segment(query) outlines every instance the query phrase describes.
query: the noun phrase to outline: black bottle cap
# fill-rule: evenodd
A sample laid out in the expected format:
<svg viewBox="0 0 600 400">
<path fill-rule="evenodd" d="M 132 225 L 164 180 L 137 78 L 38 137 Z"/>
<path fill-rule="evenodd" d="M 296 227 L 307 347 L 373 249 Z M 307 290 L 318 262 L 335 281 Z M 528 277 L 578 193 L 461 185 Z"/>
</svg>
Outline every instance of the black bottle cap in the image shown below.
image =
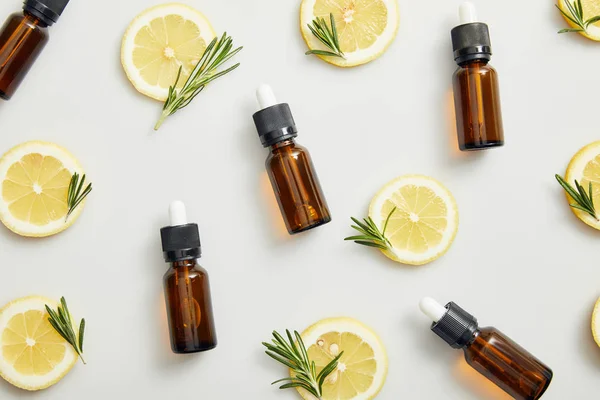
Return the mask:
<svg viewBox="0 0 600 400">
<path fill-rule="evenodd" d="M 198 225 L 193 223 L 182 225 L 165 227 L 160 230 L 164 257 L 166 262 L 173 262 L 200 258 L 201 254 L 201 246 Z"/>
<path fill-rule="evenodd" d="M 49 26 L 57 22 L 70 0 L 25 0 L 24 5 L 24 10 L 37 17 Z"/>
<path fill-rule="evenodd" d="M 453 302 L 449 302 L 445 307 L 447 310 L 442 318 L 432 324 L 431 330 L 448 343 L 451 347 L 459 349 L 469 345 L 472 341 L 478 329 L 478 320 Z"/>
<path fill-rule="evenodd" d="M 260 138 L 261 142 L 264 147 L 269 147 L 279 142 L 291 139 L 297 137 L 297 129 L 289 105 L 285 103 L 274 105 L 259 111 L 253 115 L 254 122 Z"/>
<path fill-rule="evenodd" d="M 490 61 L 492 53 L 491 43 L 488 25 L 484 23 L 475 22 L 456 26 L 451 32 L 452 42 L 454 54 L 454 58 L 457 64 L 461 64 L 470 61 L 481 59 Z"/>
</svg>

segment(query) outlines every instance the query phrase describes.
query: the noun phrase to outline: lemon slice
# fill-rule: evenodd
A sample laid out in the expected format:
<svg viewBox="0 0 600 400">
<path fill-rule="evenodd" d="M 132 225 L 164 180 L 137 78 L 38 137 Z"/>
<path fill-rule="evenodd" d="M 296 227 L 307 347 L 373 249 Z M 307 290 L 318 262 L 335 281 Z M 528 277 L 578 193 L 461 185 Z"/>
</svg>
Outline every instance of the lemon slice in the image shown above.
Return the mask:
<svg viewBox="0 0 600 400">
<path fill-rule="evenodd" d="M 421 265 L 437 259 L 449 249 L 457 233 L 459 219 L 457 205 L 452 195 L 442 184 L 430 177 L 418 175 L 406 175 L 395 179 L 386 185 L 373 199 L 370 206 L 369 215 L 377 226 L 382 230 L 386 219 L 395 206 L 397 208 L 390 218 L 385 235 L 392 245 L 392 249 L 383 251 L 385 255 L 395 261 L 412 265 Z"/>
<path fill-rule="evenodd" d="M 11 302 L 0 310 L 0 376 L 15 386 L 32 391 L 46 388 L 56 383 L 66 375 L 73 367 L 77 360 L 77 354 L 73 349 L 54 329 L 48 321 L 48 315 L 44 305 L 48 304 L 52 308 L 56 308 L 57 302 L 41 297 L 33 296 L 19 299 Z"/>
<path fill-rule="evenodd" d="M 569 164 L 564 179 L 575 188 L 575 179 L 588 191 L 590 181 L 592 184 L 593 199 L 596 210 L 600 215 L 600 141 L 596 141 L 586 146 L 580 150 L 574 155 Z M 576 209 L 571 207 L 572 210 L 579 219 L 588 225 L 596 229 L 600 230 L 600 222 L 585 212 Z M 575 202 L 567 193 L 567 198 L 570 204 L 574 204 Z"/>
<path fill-rule="evenodd" d="M 582 4 L 584 19 L 585 21 L 593 17 L 600 15 L 600 0 L 582 0 Z M 588 26 L 584 32 L 578 32 L 588 38 L 595 41 L 600 41 L 600 21 Z M 568 1 L 573 5 L 577 0 L 558 0 L 558 5 L 562 11 L 568 15 L 572 15 L 565 2 Z M 575 24 L 563 15 L 563 18 L 568 22 L 571 27 L 580 29 L 580 27 Z"/>
<path fill-rule="evenodd" d="M 600 299 L 598 299 L 594 307 L 593 313 L 592 316 L 591 326 L 593 337 L 597 345 L 600 346 Z"/>
<path fill-rule="evenodd" d="M 314 361 L 319 372 L 341 352 L 344 352 L 338 363 L 337 369 L 328 376 L 323 385 L 323 393 L 322 400 L 365 400 L 375 398 L 383 386 L 387 375 L 388 363 L 386 351 L 378 336 L 369 328 L 357 320 L 350 318 L 330 318 L 319 321 L 304 331 L 301 336 L 307 349 L 309 359 Z M 314 396 L 302 389 L 297 390 L 303 398 L 309 400 L 314 400 Z"/>
<path fill-rule="evenodd" d="M 351 67 L 367 63 L 377 58 L 383 54 L 394 40 L 399 26 L 399 12 L 397 0 L 302 0 L 300 15 L 301 33 L 306 43 L 311 50 L 328 50 L 323 45 L 311 32 L 308 27 L 316 17 L 323 17 L 329 25 L 329 15 L 333 14 L 336 24 L 341 49 L 345 55 L 345 59 L 337 57 L 319 56 L 327 62 L 340 67 Z"/>
<path fill-rule="evenodd" d="M 215 33 L 208 20 L 200 12 L 186 5 L 175 3 L 170 3 L 153 7 L 143 12 L 132 21 L 125 34 L 122 42 L 121 61 L 124 69 L 130 81 L 139 92 L 155 99 L 162 101 L 166 100 L 169 87 L 174 84 L 180 67 L 182 68 L 182 75 L 179 80 L 178 87 L 183 85 L 201 57 L 208 43 L 215 37 Z"/>
<path fill-rule="evenodd" d="M 66 150 L 52 143 L 33 141 L 21 144 L 8 151 L 0 160 L 0 182 L 1 186 L 0 205 L 0 219 L 4 225 L 14 232 L 22 236 L 33 237 L 46 237 L 60 232 L 72 225 L 79 216 L 84 206 L 85 200 L 79 205 L 66 221 L 68 189 L 73 172 L 83 173 L 76 159 Z"/>
</svg>

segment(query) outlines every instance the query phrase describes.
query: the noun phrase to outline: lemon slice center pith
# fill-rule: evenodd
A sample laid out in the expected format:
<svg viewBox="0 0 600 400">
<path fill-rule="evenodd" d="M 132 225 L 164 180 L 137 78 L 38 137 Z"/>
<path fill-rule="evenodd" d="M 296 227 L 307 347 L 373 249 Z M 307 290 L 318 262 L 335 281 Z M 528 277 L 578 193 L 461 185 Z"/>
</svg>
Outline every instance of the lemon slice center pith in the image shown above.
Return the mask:
<svg viewBox="0 0 600 400">
<path fill-rule="evenodd" d="M 166 88 L 174 84 L 180 66 L 183 71 L 177 86 L 181 87 L 200 58 L 207 45 L 201 35 L 200 29 L 197 24 L 178 15 L 172 14 L 153 19 L 150 23 L 139 30 L 134 39 L 133 61 L 135 66 L 140 72 L 141 77 L 150 85 Z"/>
<path fill-rule="evenodd" d="M 59 160 L 51 156 L 46 156 L 36 153 L 26 155 L 10 166 L 2 183 L 2 199 L 9 204 L 8 208 L 13 217 L 21 221 L 27 222 L 38 226 L 42 226 L 65 217 L 68 210 L 67 201 L 67 193 L 71 177 L 70 173 Z"/>
<path fill-rule="evenodd" d="M 405 250 L 415 253 L 423 253 L 441 243 L 447 226 L 448 209 L 444 201 L 429 188 L 412 185 L 405 185 L 389 199 L 385 201 L 381 211 L 381 217 L 384 221 L 393 209 L 396 208 L 389 221 L 385 235 L 396 249 Z"/>
<path fill-rule="evenodd" d="M 355 52 L 355 51 L 368 48 L 373 45 L 381 34 L 385 31 L 388 21 L 388 9 L 382 0 L 319 0 L 314 5 L 313 12 L 315 16 L 323 18 L 327 21 L 330 13 L 333 14 L 335 21 L 341 48 L 343 52 Z"/>
<path fill-rule="evenodd" d="M 371 388 L 377 369 L 377 364 L 373 349 L 357 335 L 349 332 L 330 332 L 318 337 L 317 342 L 308 348 L 309 358 L 314 361 L 318 369 L 322 369 L 337 356 L 343 349 L 344 353 L 338 362 L 337 369 L 328 376 L 323 387 L 323 398 L 330 399 L 351 399 Z"/>
</svg>

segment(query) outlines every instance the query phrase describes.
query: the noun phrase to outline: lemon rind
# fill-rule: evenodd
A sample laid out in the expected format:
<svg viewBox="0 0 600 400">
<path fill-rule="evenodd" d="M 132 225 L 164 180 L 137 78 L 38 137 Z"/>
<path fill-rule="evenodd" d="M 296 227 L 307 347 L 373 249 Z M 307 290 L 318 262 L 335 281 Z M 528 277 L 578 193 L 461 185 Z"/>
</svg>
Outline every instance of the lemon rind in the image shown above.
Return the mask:
<svg viewBox="0 0 600 400">
<path fill-rule="evenodd" d="M 159 101 L 165 101 L 168 95 L 168 88 L 163 88 L 156 86 L 149 85 L 141 76 L 138 69 L 134 67 L 133 59 L 133 51 L 135 47 L 134 39 L 137 32 L 155 18 L 162 17 L 170 14 L 163 12 L 157 12 L 167 9 L 173 9 L 172 14 L 178 14 L 185 18 L 193 13 L 197 17 L 191 20 L 198 25 L 201 32 L 201 36 L 207 45 L 216 35 L 216 34 L 210 22 L 203 13 L 185 4 L 174 2 L 150 7 L 139 14 L 134 18 L 128 27 L 123 37 L 121 44 L 121 63 L 128 79 L 137 91 L 149 97 Z M 187 13 L 183 12 L 177 13 L 177 9 L 187 11 Z"/>
<path fill-rule="evenodd" d="M 439 245 L 427 252 L 425 257 L 421 257 L 416 253 L 412 253 L 408 251 L 392 249 L 392 251 L 382 250 L 382 253 L 393 261 L 408 265 L 419 266 L 427 264 L 436 260 L 448 252 L 456 237 L 459 225 L 459 216 L 457 203 L 453 195 L 445 186 L 435 179 L 424 175 L 413 174 L 400 176 L 389 182 L 376 194 L 371 202 L 369 209 L 369 215 L 373 220 L 377 226 L 381 226 L 383 223 L 380 211 L 383 204 L 389 197 L 389 195 L 395 192 L 401 187 L 409 184 L 413 184 L 417 186 L 424 186 L 432 190 L 439 196 L 444 199 L 449 206 L 448 225 L 451 229 L 446 230 L 442 241 Z M 422 183 L 429 183 L 427 186 Z"/>
<path fill-rule="evenodd" d="M 350 317 L 333 317 L 321 320 L 313 324 L 304 330 L 301 335 L 307 349 L 323 334 L 334 331 L 355 333 L 367 341 L 373 350 L 376 356 L 375 358 L 381 361 L 383 365 L 383 370 L 377 370 L 372 386 L 376 388 L 371 393 L 368 391 L 360 394 L 351 400 L 370 400 L 375 398 L 379 393 L 385 384 L 387 378 L 389 363 L 387 353 L 382 341 L 378 335 L 370 327 L 355 319 Z M 302 390 L 297 390 L 301 397 L 306 400 L 314 400 L 313 396 Z M 377 379 L 377 384 L 375 387 L 376 377 Z"/>
<path fill-rule="evenodd" d="M 58 371 L 51 379 L 46 379 L 36 376 L 28 376 L 27 379 L 44 382 L 40 384 L 28 384 L 14 377 L 16 373 L 10 373 L 6 371 L 14 370 L 11 365 L 5 363 L 0 346 L 0 376 L 5 380 L 14 386 L 29 391 L 36 391 L 45 389 L 59 382 L 73 368 L 77 361 L 77 355 L 70 345 L 65 342 L 66 351 L 65 357 L 61 363 L 64 368 L 57 370 L 56 368 L 51 372 Z M 46 303 L 52 307 L 57 307 L 57 302 L 42 296 L 28 296 L 11 301 L 0 309 L 0 327 L 4 327 L 14 315 L 31 310 L 36 310 L 45 311 Z M 7 316 L 7 312 L 16 306 L 17 309 Z M 2 333 L 0 330 L 0 338 Z M 52 373 L 44 375 L 47 376 Z"/>
<path fill-rule="evenodd" d="M 366 64 L 382 56 L 389 48 L 396 38 L 400 24 L 400 12 L 397 0 L 382 0 L 388 7 L 388 24 L 383 34 L 379 36 L 376 42 L 369 48 L 345 54 L 346 59 L 317 55 L 322 60 L 332 65 L 343 68 L 350 68 Z M 322 45 L 312 34 L 307 26 L 314 18 L 314 14 L 312 10 L 316 1 L 314 0 L 303 0 L 300 7 L 300 28 L 301 34 L 305 42 L 309 49 L 322 49 Z M 387 30 L 387 27 L 395 16 L 395 25 L 393 30 Z M 369 50 L 380 43 L 383 43 L 377 51 Z M 370 54 L 366 57 L 359 57 L 365 53 Z M 394 9 L 390 13 L 390 6 Z"/>
<path fill-rule="evenodd" d="M 66 149 L 53 143 L 41 141 L 29 141 L 16 146 L 5 153 L 0 159 L 0 185 L 6 176 L 8 169 L 25 155 L 33 153 L 38 153 L 44 155 L 52 156 L 58 159 L 71 174 L 78 172 L 81 176 L 83 173 L 83 169 L 75 157 Z M 38 238 L 51 236 L 62 232 L 72 226 L 78 218 L 85 207 L 86 200 L 85 199 L 74 211 L 66 222 L 62 218 L 45 225 L 41 226 L 34 225 L 24 221 L 19 220 L 13 217 L 9 210 L 9 204 L 4 201 L 0 192 L 0 221 L 11 231 L 21 236 Z"/>
</svg>

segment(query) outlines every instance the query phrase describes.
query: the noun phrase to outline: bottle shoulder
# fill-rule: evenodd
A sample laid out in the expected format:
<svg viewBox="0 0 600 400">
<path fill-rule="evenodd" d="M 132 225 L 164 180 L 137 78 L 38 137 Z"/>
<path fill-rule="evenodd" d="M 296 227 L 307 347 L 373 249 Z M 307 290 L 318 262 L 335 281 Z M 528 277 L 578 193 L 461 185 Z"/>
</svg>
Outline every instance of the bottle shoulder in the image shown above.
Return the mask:
<svg viewBox="0 0 600 400">
<path fill-rule="evenodd" d="M 471 63 L 467 64 L 458 66 L 453 75 L 455 77 L 461 77 L 475 74 L 484 75 L 497 75 L 495 68 L 488 63 Z"/>
<path fill-rule="evenodd" d="M 203 277 L 207 277 L 208 273 L 206 269 L 202 267 L 198 262 L 194 264 L 178 266 L 171 264 L 168 270 L 165 272 L 164 277 L 165 280 L 169 279 L 173 279 L 175 277 L 185 276 L 187 278 Z"/>
<path fill-rule="evenodd" d="M 37 18 L 25 12 L 15 12 L 8 17 L 5 26 L 12 26 L 14 30 L 20 30 L 30 29 L 36 32 L 39 37 L 43 40 L 47 40 L 49 38 L 48 29 L 47 25 L 45 24 Z"/>
</svg>

